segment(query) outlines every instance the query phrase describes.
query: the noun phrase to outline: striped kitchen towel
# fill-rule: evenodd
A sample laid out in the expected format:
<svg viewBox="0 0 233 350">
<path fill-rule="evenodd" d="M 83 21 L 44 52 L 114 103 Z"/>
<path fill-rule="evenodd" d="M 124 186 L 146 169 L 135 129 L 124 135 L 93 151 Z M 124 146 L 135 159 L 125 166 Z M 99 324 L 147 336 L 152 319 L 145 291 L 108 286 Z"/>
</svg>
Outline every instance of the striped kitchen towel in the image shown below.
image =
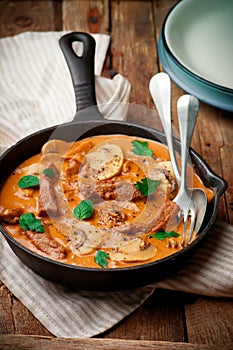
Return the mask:
<svg viewBox="0 0 233 350">
<path fill-rule="evenodd" d="M 81 338 L 90 337 L 101 333 L 110 328 L 136 309 L 153 293 L 156 288 L 164 288 L 217 297 L 233 297 L 233 242 L 232 238 L 233 232 L 233 226 L 221 222 L 217 222 L 206 239 L 199 247 L 195 254 L 189 259 L 184 268 L 171 278 L 165 280 L 155 284 L 132 290 L 102 293 L 98 292 L 72 291 L 60 285 L 48 281 L 37 275 L 29 269 L 15 256 L 2 236 L 0 236 L 0 249 L 1 253 L 0 264 L 0 278 L 9 289 L 34 315 L 51 333 L 58 337 L 71 338 Z"/>
<path fill-rule="evenodd" d="M 67 32 L 27 32 L 15 36 L 0 39 L 0 154 L 23 137 L 47 127 L 71 121 L 76 111 L 74 92 L 70 75 L 66 62 L 58 42 L 59 38 Z M 103 34 L 92 34 L 96 42 L 95 67 L 95 76 L 97 101 L 100 111 L 105 118 L 123 120 L 126 118 L 127 106 L 124 102 L 128 102 L 131 88 L 130 83 L 120 74 L 115 75 L 113 79 L 108 79 L 104 77 L 100 76 L 103 66 L 110 40 L 110 36 Z"/>
</svg>

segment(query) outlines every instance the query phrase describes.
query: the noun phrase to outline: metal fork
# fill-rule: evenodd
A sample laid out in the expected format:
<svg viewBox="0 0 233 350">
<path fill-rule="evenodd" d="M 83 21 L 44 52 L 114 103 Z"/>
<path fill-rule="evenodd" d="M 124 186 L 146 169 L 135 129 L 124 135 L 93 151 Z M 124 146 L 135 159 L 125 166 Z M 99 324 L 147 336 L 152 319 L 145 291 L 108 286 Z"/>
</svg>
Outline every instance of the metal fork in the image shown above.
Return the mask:
<svg viewBox="0 0 233 350">
<path fill-rule="evenodd" d="M 181 171 L 180 186 L 179 191 L 177 195 L 173 201 L 179 206 L 180 210 L 180 216 L 183 217 L 184 224 L 183 233 L 183 238 L 188 244 L 190 241 L 194 230 L 196 219 L 196 207 L 192 199 L 192 190 L 187 187 L 187 168 L 189 153 L 189 149 L 197 116 L 199 106 L 199 102 L 194 96 L 188 95 L 183 95 L 178 99 L 177 106 L 178 118 L 180 131 L 181 149 Z M 190 223 L 189 232 L 187 232 L 187 225 L 190 217 Z"/>
</svg>

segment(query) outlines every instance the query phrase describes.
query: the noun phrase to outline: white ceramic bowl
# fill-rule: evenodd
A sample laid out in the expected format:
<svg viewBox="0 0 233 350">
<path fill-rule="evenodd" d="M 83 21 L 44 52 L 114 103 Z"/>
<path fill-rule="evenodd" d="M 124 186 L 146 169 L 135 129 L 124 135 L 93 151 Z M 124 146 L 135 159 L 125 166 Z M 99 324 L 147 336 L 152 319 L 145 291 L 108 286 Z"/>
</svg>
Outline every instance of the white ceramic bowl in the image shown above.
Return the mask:
<svg viewBox="0 0 233 350">
<path fill-rule="evenodd" d="M 207 81 L 225 88 L 233 89 L 233 0 L 184 0 L 176 4 L 167 17 L 164 26 L 164 34 L 167 45 L 173 56 L 187 69 L 199 77 Z"/>
<path fill-rule="evenodd" d="M 164 68 L 175 83 L 187 92 L 194 95 L 202 101 L 219 108 L 233 112 L 233 4 L 233 0 L 182 0 L 175 5 L 168 14 L 164 22 L 160 35 L 158 47 L 158 54 Z"/>
</svg>

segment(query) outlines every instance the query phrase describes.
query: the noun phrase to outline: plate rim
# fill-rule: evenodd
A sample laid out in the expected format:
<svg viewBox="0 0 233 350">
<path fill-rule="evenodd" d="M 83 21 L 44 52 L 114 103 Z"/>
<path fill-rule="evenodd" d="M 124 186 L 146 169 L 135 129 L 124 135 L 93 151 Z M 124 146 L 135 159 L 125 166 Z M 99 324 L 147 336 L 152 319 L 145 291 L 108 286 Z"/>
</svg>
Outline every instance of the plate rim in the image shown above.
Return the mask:
<svg viewBox="0 0 233 350">
<path fill-rule="evenodd" d="M 160 59 L 164 69 L 170 76 L 173 81 L 182 89 L 187 92 L 196 96 L 199 100 L 217 108 L 228 111 L 229 112 L 233 112 L 233 102 L 231 106 L 230 103 L 225 103 L 219 99 L 213 98 L 199 93 L 196 88 L 194 88 L 190 85 L 185 82 L 176 75 L 171 67 L 169 62 L 167 62 L 167 58 L 164 58 L 164 50 L 169 56 L 170 52 L 166 52 L 166 48 L 163 42 L 162 33 L 160 33 L 158 44 L 158 55 Z M 229 91 L 223 91 L 218 89 L 214 86 L 208 85 L 200 79 L 196 79 L 195 76 L 189 74 L 188 70 L 183 69 L 182 65 L 177 64 L 176 60 L 174 60 L 174 64 L 181 70 L 181 75 L 182 73 L 186 74 L 188 79 L 193 79 L 197 84 L 201 84 L 206 89 L 214 89 L 216 93 L 221 94 L 227 93 L 229 96 Z M 233 93 L 230 94 L 233 99 Z"/>
<path fill-rule="evenodd" d="M 174 10 L 183 3 L 184 3 L 184 0 L 179 0 L 176 4 L 172 6 L 172 7 L 167 14 L 163 22 L 161 33 L 163 39 L 163 43 L 166 49 L 166 50 L 172 57 L 176 62 L 177 65 L 189 75 L 198 80 L 206 85 L 208 85 L 211 87 L 233 95 L 233 89 L 213 82 L 193 72 L 180 62 L 178 58 L 174 55 L 169 46 L 166 39 L 165 32 L 165 28 L 168 21 L 169 17 Z"/>
</svg>

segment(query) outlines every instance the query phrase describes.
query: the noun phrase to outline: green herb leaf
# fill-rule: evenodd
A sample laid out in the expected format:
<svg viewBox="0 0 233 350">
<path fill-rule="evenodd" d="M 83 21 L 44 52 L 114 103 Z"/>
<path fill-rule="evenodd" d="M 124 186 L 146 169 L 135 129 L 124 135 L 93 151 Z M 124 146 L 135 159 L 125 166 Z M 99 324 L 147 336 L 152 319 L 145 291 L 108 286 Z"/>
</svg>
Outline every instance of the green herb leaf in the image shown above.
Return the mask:
<svg viewBox="0 0 233 350">
<path fill-rule="evenodd" d="M 95 255 L 94 260 L 97 264 L 104 268 L 107 267 L 108 261 L 105 259 L 110 259 L 109 255 L 104 251 L 98 250 Z"/>
<path fill-rule="evenodd" d="M 18 182 L 18 186 L 22 189 L 26 188 L 39 186 L 39 180 L 36 176 L 32 175 L 27 175 L 20 178 L 20 180 Z"/>
<path fill-rule="evenodd" d="M 32 213 L 25 213 L 27 214 L 23 214 L 19 219 L 19 223 L 22 229 L 23 228 L 25 230 L 30 230 L 42 233 L 44 232 L 44 228 L 42 224 L 40 219 L 36 219 L 34 214 Z"/>
<path fill-rule="evenodd" d="M 160 181 L 158 180 L 153 180 L 149 178 L 144 178 L 140 181 L 142 182 L 136 182 L 136 184 L 134 185 L 144 196 L 148 196 L 152 194 L 157 188 L 160 184 Z"/>
<path fill-rule="evenodd" d="M 177 237 L 181 236 L 179 234 L 173 231 L 159 231 L 151 235 L 150 236 L 159 240 L 164 240 L 166 238 Z"/>
<path fill-rule="evenodd" d="M 82 200 L 74 209 L 73 213 L 74 217 L 78 218 L 80 220 L 86 219 L 91 217 L 93 213 L 94 209 L 93 204 L 91 200 Z"/>
<path fill-rule="evenodd" d="M 134 154 L 144 156 L 152 157 L 153 153 L 153 151 L 148 147 L 148 143 L 147 142 L 143 142 L 138 140 L 134 140 L 131 142 L 133 147 L 132 149 L 134 153 Z"/>
<path fill-rule="evenodd" d="M 51 168 L 47 168 L 43 170 L 42 173 L 43 174 L 47 175 L 48 177 L 53 178 L 55 174 L 53 170 Z"/>
</svg>

